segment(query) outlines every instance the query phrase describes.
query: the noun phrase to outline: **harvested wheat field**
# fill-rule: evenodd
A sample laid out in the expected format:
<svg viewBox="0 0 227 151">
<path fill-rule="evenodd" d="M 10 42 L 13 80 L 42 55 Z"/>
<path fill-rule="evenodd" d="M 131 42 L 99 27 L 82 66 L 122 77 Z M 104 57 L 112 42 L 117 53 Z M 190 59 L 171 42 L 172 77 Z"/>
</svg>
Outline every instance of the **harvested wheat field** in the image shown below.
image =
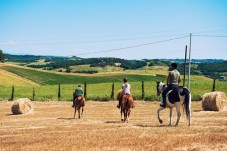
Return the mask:
<svg viewBox="0 0 227 151">
<path fill-rule="evenodd" d="M 164 123 L 161 127 L 156 118 L 156 111 L 159 106 L 159 102 L 150 102 L 136 101 L 136 107 L 133 109 L 129 123 L 121 123 L 120 118 L 120 110 L 116 108 L 117 102 L 99 102 L 87 101 L 85 108 L 83 119 L 72 119 L 74 111 L 71 106 L 71 102 L 34 102 L 34 112 L 29 114 L 19 115 L 12 115 L 11 110 L 12 102 L 0 101 L 0 151 L 11 150 L 38 150 L 93 150 L 91 151 L 100 150 L 149 150 L 191 150 L 195 151 L 200 150 L 227 150 L 227 111 L 220 112 L 202 111 L 202 107 L 201 102 L 193 102 L 192 107 L 192 126 L 188 127 L 185 115 L 182 116 L 178 127 L 171 126 L 167 126 L 168 122 L 169 110 L 167 109 L 160 113 Z M 176 113 L 174 110 L 173 119 L 174 124 L 176 120 Z"/>
</svg>

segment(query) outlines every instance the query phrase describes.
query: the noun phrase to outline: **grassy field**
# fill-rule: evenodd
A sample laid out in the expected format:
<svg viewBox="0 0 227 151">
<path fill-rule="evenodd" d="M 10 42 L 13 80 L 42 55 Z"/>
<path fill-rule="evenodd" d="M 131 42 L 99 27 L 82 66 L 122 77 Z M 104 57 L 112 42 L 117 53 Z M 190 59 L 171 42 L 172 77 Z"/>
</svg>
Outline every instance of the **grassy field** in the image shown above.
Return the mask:
<svg viewBox="0 0 227 151">
<path fill-rule="evenodd" d="M 118 102 L 114 101 L 104 103 L 91 101 L 86 103 L 84 115 L 82 119 L 72 119 L 74 112 L 70 102 L 33 102 L 35 108 L 33 113 L 25 115 L 12 115 L 10 108 L 13 102 L 0 101 L 0 120 L 1 124 L 0 133 L 0 151 L 13 150 L 33 151 L 60 150 L 80 150 L 84 151 L 115 150 L 140 150 L 181 151 L 189 150 L 192 151 L 227 151 L 227 111 L 219 112 L 212 112 L 202 111 L 201 102 L 192 102 L 192 126 L 188 127 L 185 115 L 182 116 L 178 127 L 171 126 L 167 126 L 169 119 L 169 110 L 165 110 L 160 113 L 164 123 L 161 126 L 156 118 L 156 111 L 159 106 L 159 102 L 152 102 L 136 101 L 136 106 L 132 111 L 129 123 L 121 123 L 119 110 L 115 107 Z M 174 109 L 173 116 L 173 122 L 176 122 L 176 113 Z"/>
<path fill-rule="evenodd" d="M 0 66 L 0 69 L 2 69 L 17 75 L 35 82 L 44 85 L 66 84 L 82 83 L 85 81 L 90 84 L 99 83 L 118 82 L 122 82 L 122 79 L 126 77 L 132 82 L 139 81 L 152 81 L 164 79 L 159 77 L 149 75 L 135 74 L 129 74 L 126 72 L 118 74 L 110 74 L 110 73 L 106 75 L 105 74 L 89 75 L 82 75 L 84 76 L 73 74 L 75 75 L 69 74 L 58 74 L 50 72 L 46 72 L 37 70 L 12 66 Z"/>
<path fill-rule="evenodd" d="M 135 100 L 142 100 L 142 81 L 144 81 L 145 91 L 145 100 L 156 101 L 161 99 L 156 96 L 156 80 L 166 80 L 164 78 L 153 76 L 155 74 L 165 75 L 166 69 L 161 67 L 149 67 L 149 70 L 133 70 L 117 72 L 103 73 L 96 74 L 92 75 L 64 74 L 58 74 L 51 72 L 30 69 L 26 68 L 22 68 L 15 66 L 11 66 L 1 65 L 0 70 L 4 72 L 0 73 L 1 82 L 0 80 L 0 100 L 10 99 L 12 91 L 12 85 L 15 85 L 14 90 L 15 92 L 14 97 L 19 98 L 23 97 L 32 98 L 33 92 L 33 86 L 35 90 L 35 100 L 39 101 L 58 100 L 58 84 L 61 84 L 61 100 L 68 101 L 72 99 L 72 93 L 77 85 L 78 84 L 82 84 L 82 88 L 85 81 L 87 82 L 87 100 L 98 100 L 105 101 L 110 100 L 110 96 L 112 88 L 112 84 L 114 81 L 115 87 L 114 92 L 116 96 L 117 91 L 121 88 L 123 78 L 128 77 L 130 83 L 132 88 L 132 94 Z M 191 84 L 192 100 L 201 100 L 202 94 L 212 91 L 213 80 L 202 76 L 191 76 Z M 227 95 L 227 81 L 216 81 L 216 90 L 225 92 Z M 186 80 L 186 87 L 187 85 L 187 78 Z"/>
<path fill-rule="evenodd" d="M 13 86 L 11 85 L 20 86 L 28 86 L 32 85 L 34 86 L 38 85 L 38 84 L 32 81 L 21 77 L 11 73 L 4 70 L 0 69 L 0 87 L 7 86 Z"/>
</svg>

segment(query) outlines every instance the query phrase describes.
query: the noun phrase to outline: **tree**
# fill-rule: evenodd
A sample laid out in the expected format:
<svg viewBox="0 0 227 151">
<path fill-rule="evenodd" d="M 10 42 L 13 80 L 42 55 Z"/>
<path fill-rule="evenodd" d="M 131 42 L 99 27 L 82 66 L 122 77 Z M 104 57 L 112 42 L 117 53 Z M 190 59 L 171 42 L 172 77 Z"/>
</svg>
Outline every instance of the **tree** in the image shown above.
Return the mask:
<svg viewBox="0 0 227 151">
<path fill-rule="evenodd" d="M 2 50 L 0 50 L 0 62 L 4 62 L 4 55 Z"/>
</svg>

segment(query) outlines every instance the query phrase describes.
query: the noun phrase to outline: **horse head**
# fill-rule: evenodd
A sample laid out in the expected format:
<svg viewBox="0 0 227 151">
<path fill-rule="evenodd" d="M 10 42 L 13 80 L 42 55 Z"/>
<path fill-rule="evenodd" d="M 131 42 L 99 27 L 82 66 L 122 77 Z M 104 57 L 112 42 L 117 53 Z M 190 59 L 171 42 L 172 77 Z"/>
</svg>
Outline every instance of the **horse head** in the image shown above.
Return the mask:
<svg viewBox="0 0 227 151">
<path fill-rule="evenodd" d="M 157 91 L 157 96 L 161 96 L 159 95 L 161 94 L 163 89 L 164 89 L 165 84 L 161 81 L 162 82 L 156 81 L 157 87 L 156 85 Z"/>
</svg>

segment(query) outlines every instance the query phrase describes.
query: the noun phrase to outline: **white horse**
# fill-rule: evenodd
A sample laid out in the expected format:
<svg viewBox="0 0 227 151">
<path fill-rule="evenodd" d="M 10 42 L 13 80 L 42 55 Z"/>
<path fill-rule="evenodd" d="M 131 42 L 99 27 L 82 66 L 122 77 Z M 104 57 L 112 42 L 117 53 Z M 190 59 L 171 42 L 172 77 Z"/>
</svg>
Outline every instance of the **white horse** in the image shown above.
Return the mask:
<svg viewBox="0 0 227 151">
<path fill-rule="evenodd" d="M 167 106 L 170 110 L 170 121 L 169 126 L 172 125 L 172 113 L 173 107 L 176 107 L 177 115 L 177 120 L 175 126 L 179 126 L 178 125 L 181 115 L 181 110 L 180 112 L 181 105 L 185 104 L 184 105 L 184 108 L 186 112 L 186 116 L 188 120 L 188 126 L 192 125 L 191 124 L 191 96 L 190 91 L 186 88 L 185 87 L 181 89 L 181 93 L 179 95 L 180 101 L 176 100 L 170 101 L 169 97 L 171 97 L 172 96 L 168 95 L 166 97 L 166 104 Z M 166 85 L 162 82 L 157 82 L 157 95 L 159 96 L 166 87 Z M 157 111 L 157 112 L 158 119 L 161 125 L 163 122 L 160 117 L 160 115 L 159 115 L 161 110 L 166 109 L 163 107 L 161 105 Z M 170 93 L 171 93 L 170 91 L 169 95 Z"/>
</svg>

